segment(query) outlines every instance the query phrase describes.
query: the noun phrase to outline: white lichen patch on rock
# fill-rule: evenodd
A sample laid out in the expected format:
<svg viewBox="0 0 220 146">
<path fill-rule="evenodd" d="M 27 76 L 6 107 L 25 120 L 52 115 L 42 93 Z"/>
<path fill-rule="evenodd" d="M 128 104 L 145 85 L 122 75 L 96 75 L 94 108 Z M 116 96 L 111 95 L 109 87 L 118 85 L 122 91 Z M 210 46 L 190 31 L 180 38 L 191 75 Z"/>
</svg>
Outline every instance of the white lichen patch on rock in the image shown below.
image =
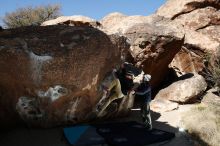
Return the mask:
<svg viewBox="0 0 220 146">
<path fill-rule="evenodd" d="M 64 47 L 64 44 L 62 43 L 60 43 L 60 47 Z"/>
<path fill-rule="evenodd" d="M 21 97 L 20 97 L 16 105 L 16 109 L 20 116 L 23 120 L 36 120 L 42 118 L 43 116 L 42 112 L 38 109 L 37 100 L 35 98 L 31 98 L 23 96 Z"/>
<path fill-rule="evenodd" d="M 65 115 L 65 117 L 66 121 L 71 122 L 77 122 L 78 119 L 77 118 L 76 112 L 78 108 L 79 102 L 80 104 L 81 98 L 79 97 L 77 98 L 75 99 L 77 100 L 75 100 L 70 103 L 71 107 L 67 109 L 67 111 Z"/>
<path fill-rule="evenodd" d="M 98 80 L 98 74 L 92 79 L 92 83 L 91 84 L 87 84 L 84 88 L 81 89 L 83 90 L 88 90 L 92 88 L 92 86 L 96 85 Z"/>
<path fill-rule="evenodd" d="M 68 94 L 68 90 L 60 85 L 56 85 L 55 87 L 50 87 L 46 92 L 42 91 L 40 91 L 38 92 L 38 96 L 44 98 L 50 98 L 50 99 L 52 102 L 58 99 L 63 96 L 67 95 Z"/>
<path fill-rule="evenodd" d="M 44 62 L 45 63 L 52 59 L 52 57 L 50 56 L 44 55 L 46 56 L 39 56 L 35 54 L 32 52 L 30 52 L 29 55 L 31 60 L 31 64 L 30 69 L 31 67 L 32 77 L 33 79 L 35 84 L 39 84 L 41 81 L 41 73 Z"/>
<path fill-rule="evenodd" d="M 96 85 L 98 80 L 98 73 L 92 80 L 92 85 Z"/>
</svg>

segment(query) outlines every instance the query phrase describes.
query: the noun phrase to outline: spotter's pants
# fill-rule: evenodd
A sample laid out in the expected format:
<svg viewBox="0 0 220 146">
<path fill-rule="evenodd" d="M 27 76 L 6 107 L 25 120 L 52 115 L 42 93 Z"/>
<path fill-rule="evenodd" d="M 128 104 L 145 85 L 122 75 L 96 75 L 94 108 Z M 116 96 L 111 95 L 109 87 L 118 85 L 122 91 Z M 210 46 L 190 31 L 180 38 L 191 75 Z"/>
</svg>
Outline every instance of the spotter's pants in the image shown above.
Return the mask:
<svg viewBox="0 0 220 146">
<path fill-rule="evenodd" d="M 152 123 L 150 111 L 150 105 L 148 101 L 147 103 L 143 103 L 145 104 L 141 106 L 141 114 L 144 125 L 150 129 L 152 129 Z"/>
</svg>

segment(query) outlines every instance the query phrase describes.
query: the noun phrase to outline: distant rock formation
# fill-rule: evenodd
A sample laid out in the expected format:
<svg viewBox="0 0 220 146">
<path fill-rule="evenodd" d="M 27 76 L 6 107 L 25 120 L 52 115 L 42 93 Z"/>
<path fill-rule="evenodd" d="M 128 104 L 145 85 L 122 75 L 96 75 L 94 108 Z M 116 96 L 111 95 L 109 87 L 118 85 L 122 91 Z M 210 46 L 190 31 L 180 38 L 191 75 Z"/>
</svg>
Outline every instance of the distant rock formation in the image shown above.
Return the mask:
<svg viewBox="0 0 220 146">
<path fill-rule="evenodd" d="M 137 24 L 143 23 L 147 23 L 149 22 L 149 18 L 150 17 L 137 15 L 133 16 L 128 16 L 121 13 L 115 12 L 109 14 L 103 18 L 102 17 L 101 21 L 100 21 L 103 27 L 104 31 L 108 33 L 109 34 L 113 34 L 118 33 L 122 35 L 131 27 Z"/>
<path fill-rule="evenodd" d="M 183 47 L 181 51 L 176 56 L 170 66 L 174 68 L 175 70 L 181 74 L 179 75 L 191 72 L 197 73 L 201 71 L 204 67 L 203 61 L 204 53 L 213 53 L 215 54 L 220 47 L 220 13 L 219 8 L 220 10 L 220 4 L 219 0 L 169 0 L 157 10 L 156 14 L 162 16 L 182 25 L 185 30 L 185 39 Z"/>
<path fill-rule="evenodd" d="M 79 15 L 75 15 L 73 16 L 62 16 L 55 19 L 46 21 L 41 24 L 41 26 L 56 25 L 60 25 L 77 26 L 89 26 L 97 28 L 97 27 L 101 27 L 101 26 L 100 22 L 97 21 L 91 18 L 84 16 Z"/>
</svg>

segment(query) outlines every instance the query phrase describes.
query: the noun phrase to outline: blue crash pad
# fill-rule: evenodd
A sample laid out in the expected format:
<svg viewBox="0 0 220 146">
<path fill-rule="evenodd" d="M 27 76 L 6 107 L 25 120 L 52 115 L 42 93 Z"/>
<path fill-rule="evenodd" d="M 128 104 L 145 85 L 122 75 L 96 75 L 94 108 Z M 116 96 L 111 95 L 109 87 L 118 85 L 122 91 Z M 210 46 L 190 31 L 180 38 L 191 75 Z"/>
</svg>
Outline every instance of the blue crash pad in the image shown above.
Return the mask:
<svg viewBox="0 0 220 146">
<path fill-rule="evenodd" d="M 90 146 L 102 144 L 106 144 L 105 139 L 96 132 L 96 128 L 88 125 L 84 126 L 80 126 L 68 127 L 63 129 L 64 133 L 64 135 L 69 143 L 70 144 L 74 146 Z"/>
<path fill-rule="evenodd" d="M 165 141 L 170 139 L 174 137 L 176 135 L 173 133 L 167 132 L 162 130 L 156 129 L 149 131 L 141 124 L 136 122 L 120 122 L 118 123 L 110 123 L 100 124 L 90 125 L 76 126 L 64 128 L 64 134 L 69 143 L 74 146 L 90 146 L 106 144 L 116 146 L 143 146 L 149 144 Z"/>
</svg>

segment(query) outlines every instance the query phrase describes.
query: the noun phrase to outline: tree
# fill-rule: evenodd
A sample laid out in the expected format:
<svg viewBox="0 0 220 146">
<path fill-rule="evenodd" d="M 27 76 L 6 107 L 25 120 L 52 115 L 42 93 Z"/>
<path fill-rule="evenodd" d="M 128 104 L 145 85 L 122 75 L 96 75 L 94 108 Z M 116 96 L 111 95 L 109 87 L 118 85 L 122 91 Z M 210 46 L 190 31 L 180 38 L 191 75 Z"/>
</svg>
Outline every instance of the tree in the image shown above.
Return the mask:
<svg viewBox="0 0 220 146">
<path fill-rule="evenodd" d="M 61 6 L 57 4 L 52 4 L 54 5 L 50 5 L 34 7 L 29 6 L 24 8 L 20 8 L 10 13 L 6 13 L 6 14 L 3 19 L 3 22 L 7 28 L 13 28 L 25 26 L 35 25 L 39 25 L 43 22 L 48 20 L 58 18 L 56 17 L 60 16 L 60 10 Z"/>
</svg>

